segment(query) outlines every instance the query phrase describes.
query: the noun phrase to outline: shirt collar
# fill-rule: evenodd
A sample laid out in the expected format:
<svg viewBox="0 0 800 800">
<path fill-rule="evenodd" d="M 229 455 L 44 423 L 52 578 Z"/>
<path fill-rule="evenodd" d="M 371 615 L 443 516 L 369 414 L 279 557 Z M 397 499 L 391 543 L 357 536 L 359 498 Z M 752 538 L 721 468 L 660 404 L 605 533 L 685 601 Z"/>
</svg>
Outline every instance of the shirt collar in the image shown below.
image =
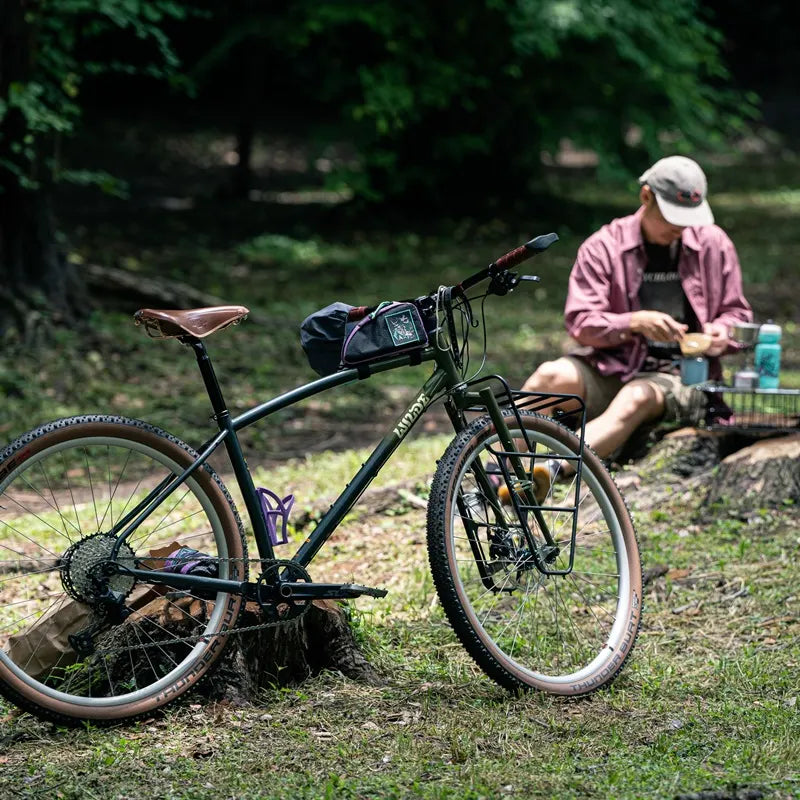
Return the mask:
<svg viewBox="0 0 800 800">
<path fill-rule="evenodd" d="M 644 246 L 644 240 L 641 228 L 641 218 L 644 212 L 645 207 L 641 206 L 633 215 L 623 218 L 622 223 L 621 249 L 624 251 L 635 249 Z M 692 227 L 688 227 L 683 230 L 681 238 L 682 245 L 696 251 L 701 249 L 697 231 L 699 229 Z"/>
</svg>

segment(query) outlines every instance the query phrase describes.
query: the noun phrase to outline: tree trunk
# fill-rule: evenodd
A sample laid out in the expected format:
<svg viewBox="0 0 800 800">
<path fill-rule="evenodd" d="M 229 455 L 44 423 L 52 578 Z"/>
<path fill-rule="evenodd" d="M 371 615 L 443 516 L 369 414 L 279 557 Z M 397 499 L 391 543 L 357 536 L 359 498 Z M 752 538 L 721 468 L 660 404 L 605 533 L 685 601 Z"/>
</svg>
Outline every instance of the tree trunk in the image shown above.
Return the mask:
<svg viewBox="0 0 800 800">
<path fill-rule="evenodd" d="M 247 48 L 244 60 L 244 72 L 240 81 L 240 102 L 237 135 L 237 153 L 238 159 L 233 172 L 231 188 L 234 196 L 238 199 L 247 199 L 252 185 L 252 157 L 260 109 L 262 103 L 267 61 L 265 43 L 258 38 L 245 43 Z"/>
<path fill-rule="evenodd" d="M 75 271 L 58 252 L 51 194 L 52 172 L 44 156 L 45 141 L 28 130 L 26 119 L 18 108 L 10 106 L 0 122 L 0 331 L 12 323 L 29 339 L 39 322 L 49 319 L 59 323 L 72 324 L 86 314 L 86 299 L 80 279 Z M 12 85 L 28 83 L 32 75 L 31 57 L 34 52 L 34 32 L 25 19 L 25 3 L 20 0 L 5 0 L 0 8 L 0 97 L 7 102 Z"/>
</svg>

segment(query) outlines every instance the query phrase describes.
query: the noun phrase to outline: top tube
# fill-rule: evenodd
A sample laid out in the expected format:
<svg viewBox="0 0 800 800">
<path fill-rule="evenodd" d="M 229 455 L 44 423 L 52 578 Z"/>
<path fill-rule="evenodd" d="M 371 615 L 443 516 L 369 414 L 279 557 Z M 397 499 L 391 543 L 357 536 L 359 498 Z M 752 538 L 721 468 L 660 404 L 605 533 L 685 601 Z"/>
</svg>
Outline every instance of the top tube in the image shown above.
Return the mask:
<svg viewBox="0 0 800 800">
<path fill-rule="evenodd" d="M 437 359 L 437 352 L 432 348 L 427 348 L 418 356 L 404 355 L 371 364 L 362 368 L 348 368 L 312 381 L 269 400 L 250 409 L 232 419 L 231 424 L 234 430 L 238 431 L 263 418 L 303 400 L 332 388 L 362 380 L 374 374 L 410 365 L 418 357 L 422 363 Z"/>
</svg>

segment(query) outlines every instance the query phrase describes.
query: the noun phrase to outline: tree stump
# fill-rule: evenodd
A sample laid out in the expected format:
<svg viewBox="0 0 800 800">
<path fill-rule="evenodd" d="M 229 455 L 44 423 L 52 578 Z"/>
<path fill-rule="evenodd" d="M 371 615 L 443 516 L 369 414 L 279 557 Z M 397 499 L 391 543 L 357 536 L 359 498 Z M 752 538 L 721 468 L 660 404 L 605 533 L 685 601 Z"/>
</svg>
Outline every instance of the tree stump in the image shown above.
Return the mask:
<svg viewBox="0 0 800 800">
<path fill-rule="evenodd" d="M 368 662 L 357 644 L 347 616 L 346 606 L 331 600 L 315 600 L 303 616 L 274 627 L 236 634 L 229 645 L 222 665 L 199 690 L 211 699 L 227 701 L 237 705 L 253 703 L 261 689 L 277 686 L 295 685 L 325 670 L 337 671 L 354 680 L 376 686 L 381 682 L 378 673 Z M 260 624 L 263 620 L 256 604 L 248 603 L 239 622 L 240 627 Z"/>
<path fill-rule="evenodd" d="M 347 617 L 346 606 L 332 600 L 316 600 L 303 615 L 272 627 L 232 634 L 220 665 L 198 688 L 198 692 L 210 699 L 242 705 L 253 703 L 261 689 L 296 684 L 327 669 L 337 671 L 352 679 L 374 685 L 380 682 L 378 674 L 366 659 L 357 644 Z M 132 624 L 138 627 L 145 641 L 166 630 L 176 637 L 189 637 L 199 633 L 212 608 L 212 602 L 187 596 L 179 599 L 158 598 L 150 602 L 110 634 L 131 638 L 131 632 L 123 630 Z M 170 646 L 145 652 L 127 651 L 121 668 L 128 672 L 131 667 L 130 660 L 140 658 L 142 670 L 152 669 L 151 660 L 160 656 L 169 660 L 177 655 Z M 257 603 L 247 603 L 239 622 L 241 628 L 259 625 L 265 622 Z M 189 650 L 190 644 L 180 644 L 181 653 Z M 113 640 L 104 642 L 113 648 Z"/>
<path fill-rule="evenodd" d="M 680 502 L 686 509 L 692 509 L 701 517 L 708 515 L 710 509 L 723 507 L 730 515 L 747 517 L 756 509 L 800 502 L 800 434 L 751 434 L 735 431 L 684 428 L 666 435 L 639 463 L 629 466 L 617 475 L 617 482 L 635 510 L 656 509 L 669 503 Z"/>
<path fill-rule="evenodd" d="M 648 510 L 679 499 L 684 503 L 691 503 L 711 472 L 720 462 L 726 449 L 723 443 L 724 436 L 716 432 L 695 428 L 684 428 L 665 435 L 643 459 L 626 467 L 615 476 L 618 485 L 635 510 Z"/>
<path fill-rule="evenodd" d="M 755 509 L 767 507 L 776 507 L 800 502 L 800 433 L 785 437 L 759 441 L 724 458 L 709 485 L 705 500 L 708 505 L 721 504 L 731 511 L 746 515 Z"/>
</svg>

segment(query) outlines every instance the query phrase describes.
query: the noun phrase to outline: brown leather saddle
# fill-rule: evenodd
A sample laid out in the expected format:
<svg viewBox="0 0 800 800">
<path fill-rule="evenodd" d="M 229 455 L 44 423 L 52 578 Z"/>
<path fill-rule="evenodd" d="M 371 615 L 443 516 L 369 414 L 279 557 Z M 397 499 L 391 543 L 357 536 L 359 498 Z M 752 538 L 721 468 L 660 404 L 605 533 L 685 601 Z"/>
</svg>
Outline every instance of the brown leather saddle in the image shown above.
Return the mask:
<svg viewBox="0 0 800 800">
<path fill-rule="evenodd" d="M 134 314 L 135 324 L 144 326 L 146 333 L 153 338 L 167 338 L 187 336 L 198 338 L 204 338 L 224 328 L 241 322 L 249 314 L 249 309 L 243 306 L 232 305 L 181 310 L 141 309 Z"/>
</svg>

